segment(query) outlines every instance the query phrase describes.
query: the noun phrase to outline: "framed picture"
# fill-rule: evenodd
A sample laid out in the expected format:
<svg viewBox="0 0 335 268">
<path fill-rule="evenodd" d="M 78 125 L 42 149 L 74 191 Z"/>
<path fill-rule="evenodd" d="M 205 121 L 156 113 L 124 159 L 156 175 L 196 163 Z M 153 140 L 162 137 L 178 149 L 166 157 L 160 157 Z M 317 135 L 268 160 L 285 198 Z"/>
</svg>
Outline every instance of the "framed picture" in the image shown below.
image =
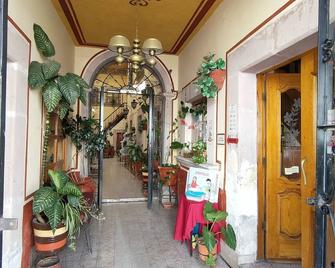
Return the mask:
<svg viewBox="0 0 335 268">
<path fill-rule="evenodd" d="M 225 134 L 223 133 L 218 133 L 217 136 L 217 145 L 225 145 Z"/>
</svg>

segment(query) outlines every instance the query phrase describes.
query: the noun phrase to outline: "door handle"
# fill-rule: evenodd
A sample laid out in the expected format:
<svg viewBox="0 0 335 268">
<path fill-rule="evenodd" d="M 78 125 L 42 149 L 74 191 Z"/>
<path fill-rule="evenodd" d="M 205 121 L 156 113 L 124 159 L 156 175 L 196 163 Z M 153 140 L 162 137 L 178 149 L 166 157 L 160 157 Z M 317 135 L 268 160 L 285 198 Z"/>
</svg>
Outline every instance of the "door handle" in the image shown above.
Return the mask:
<svg viewBox="0 0 335 268">
<path fill-rule="evenodd" d="M 307 185 L 307 179 L 304 167 L 306 160 L 307 159 L 302 159 L 301 162 L 301 168 L 304 181 L 304 185 Z"/>
</svg>

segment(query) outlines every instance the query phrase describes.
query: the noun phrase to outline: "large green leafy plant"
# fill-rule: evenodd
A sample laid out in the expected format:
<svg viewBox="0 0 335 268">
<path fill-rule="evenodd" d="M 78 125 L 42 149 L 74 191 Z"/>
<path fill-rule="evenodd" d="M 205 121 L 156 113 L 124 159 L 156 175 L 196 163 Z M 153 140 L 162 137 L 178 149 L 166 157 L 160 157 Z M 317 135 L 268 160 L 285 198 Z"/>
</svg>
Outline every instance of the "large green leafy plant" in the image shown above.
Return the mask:
<svg viewBox="0 0 335 268">
<path fill-rule="evenodd" d="M 83 118 L 78 115 L 77 114 L 76 118 L 65 118 L 62 122 L 63 130 L 66 135 L 70 136 L 72 142 L 75 146 L 78 151 L 81 151 L 84 144 L 85 157 L 93 157 L 98 151 L 102 151 L 106 143 L 105 134 L 100 132 L 99 124 L 98 120 L 91 118 Z"/>
<path fill-rule="evenodd" d="M 82 219 L 87 217 L 90 210 L 79 188 L 73 183 L 69 179 L 65 172 L 48 170 L 48 173 L 51 180 L 50 186 L 43 186 L 34 194 L 33 205 L 33 212 L 40 223 L 48 223 L 53 231 L 54 232 L 59 224 L 64 223 L 68 231 L 69 247 L 75 249 L 75 239 L 82 223 Z"/>
<path fill-rule="evenodd" d="M 132 144 L 127 146 L 128 156 L 129 154 L 129 160 L 134 163 L 139 162 L 143 162 L 145 157 L 143 152 L 141 146 L 137 144 Z"/>
<path fill-rule="evenodd" d="M 55 55 L 55 48 L 48 36 L 39 25 L 35 24 L 33 26 L 35 43 L 38 50 L 45 58 L 45 62 L 41 63 L 36 61 L 32 61 L 29 67 L 28 82 L 30 89 L 40 89 L 42 94 L 44 104 L 46 109 L 45 120 L 45 128 L 43 148 L 43 172 L 47 161 L 48 138 L 50 133 L 50 113 L 56 112 L 61 120 L 71 111 L 71 106 L 75 104 L 79 98 L 85 106 L 87 102 L 87 92 L 89 88 L 88 84 L 83 79 L 77 75 L 72 73 L 67 73 L 64 75 L 60 75 L 59 72 L 61 67 L 60 63 L 49 58 Z"/>
<path fill-rule="evenodd" d="M 203 57 L 203 61 L 198 71 L 198 78 L 196 82 L 197 88 L 201 91 L 202 95 L 208 98 L 214 98 L 218 90 L 218 88 L 213 79 L 210 75 L 211 72 L 218 69 L 223 70 L 225 66 L 225 61 L 221 58 L 216 59 L 218 60 L 214 60 L 214 56 L 216 55 L 211 53 L 207 56 Z"/>
<path fill-rule="evenodd" d="M 206 224 L 202 231 L 202 236 L 199 242 L 204 244 L 208 251 L 208 255 L 206 259 L 206 264 L 209 266 L 214 266 L 216 262 L 216 258 L 213 254 L 213 250 L 216 246 L 217 242 L 215 236 L 215 235 L 220 233 L 214 233 L 213 228 L 215 224 L 226 220 L 228 215 L 225 211 L 215 210 L 212 203 L 207 202 L 204 207 L 203 214 Z M 231 225 L 227 224 L 227 228 L 222 227 L 221 232 L 224 236 L 226 242 L 228 246 L 235 250 L 236 248 L 236 239 L 234 231 Z"/>
</svg>

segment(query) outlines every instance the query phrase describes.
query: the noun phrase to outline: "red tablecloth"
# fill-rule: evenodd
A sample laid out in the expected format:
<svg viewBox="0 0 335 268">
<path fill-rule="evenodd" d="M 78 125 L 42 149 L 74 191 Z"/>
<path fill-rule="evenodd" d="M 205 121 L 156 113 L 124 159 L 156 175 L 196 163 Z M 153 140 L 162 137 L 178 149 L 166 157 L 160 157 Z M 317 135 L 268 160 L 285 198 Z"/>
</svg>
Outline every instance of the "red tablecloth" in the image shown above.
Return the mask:
<svg viewBox="0 0 335 268">
<path fill-rule="evenodd" d="M 206 222 L 203 216 L 203 210 L 204 206 L 207 201 L 198 202 L 194 201 L 187 200 L 184 194 L 179 197 L 178 204 L 178 209 L 175 226 L 174 236 L 174 240 L 184 241 L 186 240 L 190 240 L 190 236 L 191 232 L 197 223 L 200 223 L 201 225 L 206 224 Z M 221 223 L 219 224 L 215 224 L 212 231 L 215 233 L 220 231 L 221 226 L 225 223 Z M 220 252 L 220 235 L 217 236 L 218 244 L 218 252 Z M 218 210 L 218 204 L 214 202 L 213 207 Z"/>
</svg>

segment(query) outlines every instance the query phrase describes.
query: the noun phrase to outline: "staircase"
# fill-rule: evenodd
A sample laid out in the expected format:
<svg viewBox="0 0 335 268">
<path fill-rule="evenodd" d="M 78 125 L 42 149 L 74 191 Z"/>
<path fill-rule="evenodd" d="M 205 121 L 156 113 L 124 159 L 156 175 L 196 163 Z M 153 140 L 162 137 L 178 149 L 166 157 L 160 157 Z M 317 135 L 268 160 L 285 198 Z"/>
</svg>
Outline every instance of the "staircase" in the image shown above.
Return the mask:
<svg viewBox="0 0 335 268">
<path fill-rule="evenodd" d="M 124 102 L 113 111 L 104 121 L 104 130 L 105 132 L 111 129 L 119 123 L 119 122 L 127 117 L 129 111 L 127 107 L 127 103 L 125 102 Z"/>
</svg>

